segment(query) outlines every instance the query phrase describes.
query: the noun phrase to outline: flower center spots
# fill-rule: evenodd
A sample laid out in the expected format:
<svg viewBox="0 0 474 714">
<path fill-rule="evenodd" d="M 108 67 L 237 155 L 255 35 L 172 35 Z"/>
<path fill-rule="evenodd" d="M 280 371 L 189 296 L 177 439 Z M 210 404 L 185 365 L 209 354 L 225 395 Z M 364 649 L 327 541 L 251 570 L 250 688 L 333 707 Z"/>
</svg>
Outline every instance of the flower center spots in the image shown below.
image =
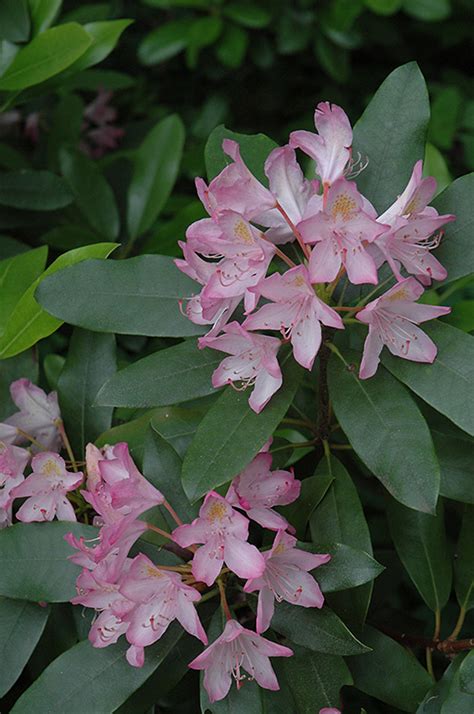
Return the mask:
<svg viewBox="0 0 474 714">
<path fill-rule="evenodd" d="M 244 243 L 251 246 L 254 242 L 251 232 L 248 226 L 241 219 L 234 225 L 234 233 L 237 239 Z"/>
<path fill-rule="evenodd" d="M 295 277 L 293 281 L 293 285 L 296 287 L 303 287 L 306 283 L 305 279 L 300 275 L 299 275 Z"/>
<path fill-rule="evenodd" d="M 384 302 L 395 302 L 401 300 L 410 300 L 410 296 L 408 292 L 404 286 L 396 291 L 392 294 L 384 297 Z"/>
<path fill-rule="evenodd" d="M 273 554 L 274 555 L 276 555 L 284 553 L 286 550 L 285 544 L 281 543 L 274 549 Z"/>
<path fill-rule="evenodd" d="M 155 568 L 151 566 L 146 566 L 146 572 L 147 576 L 157 578 L 161 578 L 163 577 L 163 573 L 157 568 Z"/>
<path fill-rule="evenodd" d="M 46 476 L 60 476 L 62 472 L 60 468 L 54 460 L 48 459 L 43 465 L 41 469 L 41 473 Z"/>
<path fill-rule="evenodd" d="M 220 502 L 216 502 L 211 505 L 208 512 L 207 518 L 210 523 L 214 523 L 216 520 L 221 522 L 227 514 L 227 510 L 226 505 Z"/>
<path fill-rule="evenodd" d="M 357 210 L 357 205 L 354 199 L 346 194 L 339 194 L 333 203 L 331 210 L 332 219 L 336 220 L 339 216 L 342 220 L 347 221 L 351 219 Z"/>
<path fill-rule="evenodd" d="M 418 197 L 418 196 L 415 195 L 408 204 L 405 209 L 404 214 L 405 215 L 410 214 L 415 212 L 419 209 L 420 205 L 420 201 Z"/>
</svg>

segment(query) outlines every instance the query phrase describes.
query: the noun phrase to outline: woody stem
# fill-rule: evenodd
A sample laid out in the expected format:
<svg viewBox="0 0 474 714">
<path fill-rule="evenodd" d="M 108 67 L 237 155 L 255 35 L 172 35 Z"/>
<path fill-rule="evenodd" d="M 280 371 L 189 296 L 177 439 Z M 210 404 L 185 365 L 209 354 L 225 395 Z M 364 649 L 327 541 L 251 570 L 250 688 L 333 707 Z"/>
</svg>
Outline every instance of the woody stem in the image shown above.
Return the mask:
<svg viewBox="0 0 474 714">
<path fill-rule="evenodd" d="M 288 215 L 281 205 L 277 201 L 276 208 L 281 214 L 295 236 L 306 258 L 309 259 L 311 252 L 308 246 L 304 242 L 301 234 L 293 223 Z"/>
<path fill-rule="evenodd" d="M 17 427 L 17 430 L 18 434 L 27 439 L 33 444 L 42 450 L 47 450 L 45 446 L 31 435 L 21 429 Z"/>
<path fill-rule="evenodd" d="M 296 264 L 280 249 L 276 246 L 262 233 L 261 238 L 270 244 L 273 245 L 276 255 L 282 260 L 291 268 L 297 267 L 296 266 Z"/>
<path fill-rule="evenodd" d="M 177 524 L 179 526 L 183 525 L 183 521 L 181 520 L 167 500 L 165 499 L 163 503 L 163 505 L 170 514 L 173 519 Z"/>
<path fill-rule="evenodd" d="M 225 588 L 224 584 L 221 578 L 217 578 L 218 589 L 219 588 L 221 606 L 225 615 L 227 620 L 233 619 L 228 604 L 226 597 Z"/>
<path fill-rule="evenodd" d="M 147 529 L 157 533 L 166 538 L 166 539 L 173 540 L 171 534 L 154 525 L 150 523 L 147 523 Z"/>
</svg>

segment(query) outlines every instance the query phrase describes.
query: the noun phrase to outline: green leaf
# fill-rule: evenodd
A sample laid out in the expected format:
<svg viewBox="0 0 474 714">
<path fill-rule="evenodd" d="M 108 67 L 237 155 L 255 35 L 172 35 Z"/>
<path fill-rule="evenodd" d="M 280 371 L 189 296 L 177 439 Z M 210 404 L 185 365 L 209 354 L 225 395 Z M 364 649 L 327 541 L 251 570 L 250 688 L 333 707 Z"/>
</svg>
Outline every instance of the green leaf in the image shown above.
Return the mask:
<svg viewBox="0 0 474 714">
<path fill-rule="evenodd" d="M 463 691 L 461 687 L 462 682 L 460 676 L 460 671 L 463 663 L 467 658 L 466 654 L 462 653 L 457 655 L 453 661 L 445 671 L 441 679 L 429 690 L 417 711 L 417 714 L 472 714 L 474 702 L 473 696 Z"/>
<path fill-rule="evenodd" d="M 348 51 L 344 48 L 338 46 L 323 34 L 318 32 L 314 45 L 315 53 L 322 67 L 333 80 L 341 84 L 348 81 L 350 74 L 350 57 Z"/>
<path fill-rule="evenodd" d="M 159 641 L 147 649 L 144 666 L 140 668 L 130 667 L 125 658 L 125 652 L 129 645 L 123 640 L 108 648 L 96 649 L 87 640 L 79 643 L 54 660 L 27 691 L 19 699 L 12 710 L 12 714 L 47 714 L 66 711 L 70 714 L 82 714 L 86 712 L 94 712 L 102 714 L 111 714 L 133 694 L 153 673 L 160 665 L 171 651 L 182 635 L 183 630 L 178 623 L 173 623 Z"/>
<path fill-rule="evenodd" d="M 441 471 L 440 494 L 448 498 L 468 503 L 474 503 L 474 470 L 472 456 L 474 445 L 474 439 L 456 427 L 453 423 L 434 410 L 430 410 L 427 420 L 432 436 Z"/>
<path fill-rule="evenodd" d="M 340 691 L 343 685 L 352 685 L 352 678 L 349 670 L 342 657 L 323 653 L 314 652 L 308 649 L 300 647 L 294 647 L 294 656 L 284 660 L 281 665 L 286 677 L 297 707 L 298 714 L 314 714 L 324 707 L 340 707 Z"/>
<path fill-rule="evenodd" d="M 253 3 L 247 2 L 233 2 L 226 5 L 224 9 L 225 15 L 234 21 L 248 28 L 259 29 L 265 27 L 271 22 L 272 16 L 268 10 Z"/>
<path fill-rule="evenodd" d="M 63 149 L 60 153 L 60 162 L 61 170 L 65 177 L 74 196 L 76 204 L 87 219 L 90 225 L 103 236 L 109 240 L 115 240 L 119 233 L 120 221 L 117 207 L 113 191 L 99 169 L 97 164 L 80 152 Z"/>
<path fill-rule="evenodd" d="M 411 62 L 394 70 L 383 82 L 354 128 L 353 150 L 355 157 L 359 151 L 363 158 L 369 158 L 369 164 L 357 179 L 358 188 L 374 205 L 378 212 L 385 210 L 401 193 L 408 181 L 416 161 L 423 158 L 426 134 L 430 115 L 428 95 L 424 79 L 416 63 Z"/>
<path fill-rule="evenodd" d="M 105 383 L 97 397 L 97 405 L 119 406 L 143 408 L 176 404 L 211 394 L 215 391 L 211 382 L 212 374 L 222 360 L 222 354 L 207 348 L 199 350 L 195 340 L 190 340 L 157 352 L 141 359 L 120 371 Z"/>
<path fill-rule="evenodd" d="M 81 71 L 98 63 L 105 59 L 114 49 L 121 35 L 128 26 L 134 22 L 130 19 L 120 19 L 118 20 L 111 20 L 92 22 L 83 25 L 84 29 L 92 39 L 92 43 L 85 53 L 80 56 L 78 60 L 68 68 L 68 72 L 76 72 Z"/>
<path fill-rule="evenodd" d="M 452 575 L 451 560 L 448 548 L 444 524 L 444 516 L 442 502 L 438 503 L 438 512 L 436 516 L 406 508 L 392 499 L 389 503 L 387 512 L 390 530 L 395 547 L 400 558 L 413 583 L 429 608 L 434 611 L 442 609 L 448 600 L 451 590 Z"/>
<path fill-rule="evenodd" d="M 201 17 L 193 22 L 189 30 L 188 41 L 186 48 L 186 61 L 189 68 L 193 69 L 196 67 L 199 54 L 202 49 L 215 43 L 221 33 L 223 25 L 222 19 L 218 15 Z"/>
<path fill-rule="evenodd" d="M 414 712 L 432 685 L 432 680 L 428 673 L 411 652 L 391 638 L 379 631 L 366 625 L 363 631 L 364 641 L 372 648 L 372 652 L 360 657 L 351 657 L 348 662 L 354 681 L 354 686 L 363 692 L 403 711 Z M 391 676 L 386 676 L 389 671 Z"/>
<path fill-rule="evenodd" d="M 61 8 L 63 0 L 28 0 L 32 24 L 33 26 L 33 34 L 36 35 L 44 31 L 51 25 L 58 14 Z"/>
<path fill-rule="evenodd" d="M 429 130 L 429 138 L 434 144 L 442 149 L 449 150 L 452 146 L 456 133 L 460 116 L 463 99 L 460 91 L 457 87 L 451 86 L 441 88 L 432 103 L 431 110 L 431 120 Z"/>
<path fill-rule="evenodd" d="M 0 654 L 2 665 L 0 672 L 0 697 L 4 696 L 16 681 L 27 663 L 43 631 L 50 612 L 49 608 L 33 603 L 0 597 Z"/>
<path fill-rule="evenodd" d="M 451 313 L 445 317 L 443 321 L 458 329 L 462 330 L 465 332 L 474 332 L 474 300 L 461 300 L 454 305 L 453 304 Z"/>
<path fill-rule="evenodd" d="M 391 15 L 397 12 L 401 7 L 403 0 L 365 0 L 365 4 L 369 9 L 378 14 L 383 15 Z"/>
<path fill-rule="evenodd" d="M 62 416 L 65 422 L 66 431 L 77 459 L 81 459 L 87 443 L 95 441 L 98 435 L 111 427 L 113 408 L 93 405 L 98 391 L 104 383 L 116 371 L 115 340 L 113 335 L 97 333 L 75 328 L 70 343 L 66 361 L 59 378 L 58 387 L 59 400 Z"/>
<path fill-rule="evenodd" d="M 276 143 L 264 134 L 246 135 L 230 131 L 224 125 L 220 125 L 212 131 L 206 144 L 205 151 L 205 161 L 209 181 L 214 177 L 231 162 L 230 158 L 225 155 L 222 149 L 222 143 L 224 139 L 231 139 L 239 143 L 242 157 L 251 172 L 261 181 L 266 185 L 268 184 L 264 171 L 264 164 L 270 152 L 277 147 Z"/>
<path fill-rule="evenodd" d="M 441 214 L 450 213 L 456 215 L 456 220 L 446 225 L 444 229 L 444 237 L 436 253 L 436 257 L 444 266 L 448 272 L 448 282 L 472 273 L 474 260 L 474 248 L 472 238 L 472 234 L 474 226 L 474 217 L 472 211 L 472 197 L 474 189 L 474 173 L 470 173 L 457 179 L 434 200 L 433 205 Z"/>
<path fill-rule="evenodd" d="M 188 44 L 189 30 L 194 21 L 187 18 L 177 20 L 162 24 L 143 38 L 138 48 L 138 56 L 140 61 L 147 66 L 151 66 L 165 61 L 178 54 L 184 50 Z"/>
<path fill-rule="evenodd" d="M 197 515 L 198 509 L 190 504 L 184 492 L 181 481 L 181 473 L 182 461 L 172 446 L 150 425 L 145 441 L 143 464 L 143 474 L 153 485 L 165 494 L 168 501 L 177 513 L 180 518 L 187 522 L 193 520 Z M 171 526 L 177 526 L 173 521 L 169 521 Z M 165 515 L 168 521 L 168 514 Z"/>
<path fill-rule="evenodd" d="M 300 544 L 304 549 L 316 553 L 328 553 L 332 556 L 329 562 L 317 568 L 313 573 L 323 592 L 335 592 L 360 586 L 373 580 L 384 570 L 383 566 L 365 552 L 341 543 L 314 543 L 310 546 L 306 544 Z"/>
<path fill-rule="evenodd" d="M 442 154 L 433 144 L 427 143 L 425 149 L 425 156 L 423 164 L 423 170 L 424 176 L 433 176 L 437 181 L 436 196 L 440 193 L 448 186 L 452 183 L 452 178 L 448 166 L 444 157 Z"/>
<path fill-rule="evenodd" d="M 420 20 L 427 22 L 445 20 L 451 13 L 450 0 L 404 0 L 403 9 L 410 15 Z"/>
<path fill-rule="evenodd" d="M 30 31 L 30 18 L 27 0 L 3 0 L 0 4 L 0 39 L 4 39 L 13 42 L 24 42 L 28 40 Z"/>
<path fill-rule="evenodd" d="M 296 607 L 285 602 L 276 603 L 275 613 L 272 620 L 272 628 L 292 641 L 313 651 L 336 655 L 355 655 L 370 651 L 370 649 L 357 639 L 335 613 L 326 606 L 321 609 Z"/>
<path fill-rule="evenodd" d="M 148 255 L 125 260 L 108 262 L 92 261 L 71 268 L 47 279 L 38 290 L 38 299 L 47 311 L 62 320 L 94 331 L 153 336 L 174 337 L 202 334 L 202 327 L 194 324 L 180 313 L 179 300 L 197 293 L 200 287 L 177 269 L 171 257 Z"/>
<path fill-rule="evenodd" d="M 456 548 L 456 557 L 454 562 L 455 584 L 456 595 L 461 608 L 467 611 L 474 608 L 474 570 L 473 566 L 474 558 L 474 506 L 470 505 L 465 507 L 462 522 L 461 530 Z"/>
<path fill-rule="evenodd" d="M 459 681 L 462 691 L 470 694 L 474 696 L 474 652 L 472 651 L 467 654 L 467 655 L 462 662 L 460 667 L 459 674 Z"/>
<path fill-rule="evenodd" d="M 372 546 L 369 530 L 357 491 L 351 478 L 345 468 L 336 458 L 331 456 L 329 460 L 323 459 L 319 464 L 315 474 L 316 478 L 325 478 L 329 475 L 333 481 L 326 495 L 314 511 L 310 520 L 310 530 L 313 543 L 324 542 L 335 542 L 345 544 L 372 555 Z M 340 593 L 331 599 L 346 618 L 350 616 L 352 620 L 360 624 L 365 620 L 371 597 L 372 585 L 368 584 L 357 588 L 349 593 Z"/>
<path fill-rule="evenodd" d="M 325 495 L 333 480 L 332 474 L 322 474 L 320 475 L 302 479 L 300 496 L 296 501 L 289 505 L 279 509 L 284 516 L 295 529 L 298 538 L 304 540 L 308 523 L 313 512 Z"/>
<path fill-rule="evenodd" d="M 301 378 L 301 371 L 289 354 L 282 362 L 285 367 L 283 385 L 260 414 L 255 414 L 248 405 L 248 391 L 239 392 L 228 386 L 219 398 L 207 413 L 199 426 L 194 439 L 185 456 L 182 475 L 184 489 L 190 501 L 194 502 L 210 490 L 224 484 L 239 473 L 253 458 L 272 434 L 290 406 Z"/>
<path fill-rule="evenodd" d="M 136 153 L 133 173 L 128 193 L 127 210 L 127 221 L 129 233 L 132 240 L 146 232 L 151 226 L 159 214 L 170 194 L 176 180 L 182 155 L 185 135 L 184 127 L 180 118 L 176 115 L 172 115 L 160 121 L 146 137 Z"/>
<path fill-rule="evenodd" d="M 62 25 L 49 29 L 39 35 L 17 53 L 13 61 L 0 79 L 0 90 L 16 91 L 30 87 L 46 80 L 64 70 L 85 53 L 92 41 L 87 32 L 78 23 L 67 23 Z"/>
<path fill-rule="evenodd" d="M 36 353 L 32 350 L 30 350 L 10 359 L 4 360 L 0 360 L 0 422 L 11 415 L 17 409 L 10 397 L 10 384 L 14 381 L 21 378 L 26 378 L 37 383 L 38 375 L 38 362 Z"/>
<path fill-rule="evenodd" d="M 427 512 L 434 512 L 439 492 L 440 472 L 431 437 L 425 421 L 417 406 L 403 386 L 381 367 L 371 380 L 359 380 L 356 370 L 341 361 L 337 356 L 332 355 L 329 365 L 329 389 L 336 416 L 351 445 L 361 459 L 394 497 L 411 508 Z M 348 361 L 352 361 L 356 354 L 348 353 Z"/>
<path fill-rule="evenodd" d="M 83 524 L 56 521 L 44 523 L 19 523 L 0 531 L 0 564 L 2 572 L 0 583 L 0 595 L 23 600 L 54 602 L 66 602 L 76 595 L 75 581 L 80 572 L 79 567 L 67 559 L 75 551 L 64 541 L 64 535 L 72 531 L 77 537 L 96 538 L 97 529 Z"/>
<path fill-rule="evenodd" d="M 74 198 L 63 179 L 48 171 L 37 171 L 25 169 L 0 174 L 0 204 L 25 210 L 48 211 L 64 207 L 70 204 Z"/>
<path fill-rule="evenodd" d="M 42 247 L 25 252 L 0 261 L 0 335 L 3 331 L 3 329 L 10 315 L 16 304 L 26 290 L 37 277 L 43 272 L 45 266 L 48 250 L 46 245 Z"/>
<path fill-rule="evenodd" d="M 91 246 L 85 246 L 62 255 L 53 262 L 47 269 L 26 291 L 20 299 L 11 315 L 4 332 L 0 338 L 0 360 L 16 355 L 34 344 L 41 339 L 48 336 L 58 329 L 62 323 L 45 312 L 35 299 L 35 292 L 38 286 L 44 278 L 66 267 L 91 257 L 107 257 L 116 246 L 112 243 L 99 243 Z"/>
<path fill-rule="evenodd" d="M 57 390 L 58 382 L 60 375 L 65 363 L 65 357 L 54 353 L 49 353 L 44 359 L 43 364 L 43 368 L 47 382 L 51 390 Z"/>
<path fill-rule="evenodd" d="M 216 55 L 220 62 L 227 67 L 235 69 L 241 66 L 249 43 L 249 37 L 247 32 L 236 25 L 228 25 L 223 34 L 216 49 Z"/>
<path fill-rule="evenodd" d="M 382 362 L 394 375 L 425 401 L 447 417 L 470 435 L 474 435 L 474 404 L 471 397 L 474 389 L 474 341 L 473 337 L 444 323 L 437 321 L 422 327 L 438 347 L 438 354 L 433 364 L 429 365 L 412 363 L 407 360 L 398 359 L 388 354 L 384 354 Z"/>
</svg>

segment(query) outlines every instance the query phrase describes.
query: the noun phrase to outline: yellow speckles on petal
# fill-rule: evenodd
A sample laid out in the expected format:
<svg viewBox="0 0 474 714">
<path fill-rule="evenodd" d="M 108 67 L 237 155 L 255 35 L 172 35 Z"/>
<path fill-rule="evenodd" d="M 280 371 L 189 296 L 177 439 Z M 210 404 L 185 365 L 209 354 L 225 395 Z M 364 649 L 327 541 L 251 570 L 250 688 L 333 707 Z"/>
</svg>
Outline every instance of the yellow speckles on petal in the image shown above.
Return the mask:
<svg viewBox="0 0 474 714">
<path fill-rule="evenodd" d="M 407 214 L 415 213 L 420 207 L 421 206 L 420 201 L 417 195 L 415 194 L 404 210 L 404 215 L 409 215 Z"/>
<path fill-rule="evenodd" d="M 234 226 L 234 233 L 237 239 L 247 245 L 253 245 L 254 241 L 251 231 L 247 224 L 242 220 L 238 220 Z"/>
<path fill-rule="evenodd" d="M 295 277 L 292 282 L 295 287 L 302 287 L 306 285 L 306 282 L 303 276 L 299 275 Z"/>
<path fill-rule="evenodd" d="M 146 572 L 147 576 L 157 578 L 161 578 L 164 576 L 163 572 L 158 569 L 158 568 L 150 566 L 146 566 Z"/>
<path fill-rule="evenodd" d="M 287 548 L 284 543 L 279 543 L 273 551 L 273 555 L 277 555 L 286 552 Z"/>
<path fill-rule="evenodd" d="M 55 461 L 51 459 L 47 459 L 41 468 L 41 473 L 46 476 L 58 476 L 62 475 L 61 469 Z"/>
<path fill-rule="evenodd" d="M 227 505 L 219 501 L 216 501 L 211 505 L 207 514 L 207 519 L 210 523 L 214 523 L 216 520 L 221 522 L 227 514 Z"/>
<path fill-rule="evenodd" d="M 331 209 L 332 218 L 336 220 L 339 216 L 342 220 L 346 221 L 350 220 L 357 211 L 357 203 L 351 196 L 346 193 L 339 193 L 333 203 Z"/>
<path fill-rule="evenodd" d="M 390 295 L 384 297 L 384 302 L 394 302 L 402 300 L 412 300 L 412 296 L 409 293 L 405 287 L 402 287 Z"/>
</svg>

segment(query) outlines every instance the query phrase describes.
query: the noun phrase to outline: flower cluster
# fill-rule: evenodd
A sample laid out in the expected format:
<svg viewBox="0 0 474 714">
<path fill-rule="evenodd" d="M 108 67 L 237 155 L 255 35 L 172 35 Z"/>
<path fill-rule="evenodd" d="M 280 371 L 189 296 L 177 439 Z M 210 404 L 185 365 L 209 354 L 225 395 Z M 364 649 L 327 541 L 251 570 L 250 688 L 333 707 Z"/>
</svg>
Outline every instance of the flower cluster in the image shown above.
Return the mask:
<svg viewBox="0 0 474 714">
<path fill-rule="evenodd" d="M 339 313 L 344 311 L 369 327 L 359 374 L 362 379 L 374 376 L 384 344 L 396 356 L 418 362 L 433 362 L 437 351 L 434 342 L 416 325 L 449 312 L 449 308 L 415 303 L 432 280 L 446 279 L 446 270 L 431 253 L 441 239 L 440 227 L 454 219 L 454 215 L 440 215 L 429 203 L 437 189 L 435 179 L 422 177 L 422 161 L 417 161 L 405 190 L 381 216 L 359 191 L 353 178 L 366 166 L 352 159 L 352 128 L 342 108 L 323 101 L 315 110 L 316 132 L 293 131 L 288 145 L 274 149 L 264 163 L 269 189 L 251 173 L 241 158 L 239 144 L 226 138 L 222 148 L 231 161 L 208 185 L 200 177 L 196 181 L 197 192 L 210 217 L 193 223 L 186 232 L 187 241 L 180 244 L 185 258 L 176 261 L 178 268 L 203 286 L 199 294 L 187 299 L 186 314 L 196 324 L 211 326 L 207 334 L 199 340 L 199 345 L 229 353 L 213 374 L 213 386 L 238 383 L 238 388 L 255 386 L 248 403 L 259 414 L 283 382 L 277 356 L 281 343 L 290 342 L 295 360 L 310 371 L 322 342 L 322 327 L 342 330 L 346 326 Z M 341 306 L 344 286 L 339 290 L 339 305 L 332 300 L 340 279 L 355 285 L 372 284 L 380 288 L 378 270 L 387 262 L 397 283 L 370 303 L 367 297 L 352 307 Z M 318 179 L 306 179 L 297 161 L 296 148 L 314 160 Z M 245 318 L 242 324 L 230 318 L 242 302 Z M 287 265 L 286 273 L 274 272 L 273 258 Z M 278 246 L 293 243 L 291 255 Z M 266 332 L 278 331 L 281 339 Z"/>
<path fill-rule="evenodd" d="M 204 684 L 211 702 L 224 698 L 230 689 L 233 676 L 239 688 L 246 678 L 255 679 L 260 686 L 273 690 L 280 688 L 268 657 L 293 655 L 290 648 L 261 636 L 270 627 L 275 599 L 304 607 L 322 607 L 324 599 L 318 584 L 309 572 L 331 559 L 328 554 L 313 554 L 297 548 L 296 538 L 287 531 L 293 528 L 273 507 L 290 503 L 299 497 L 300 483 L 291 471 L 271 470 L 272 456 L 266 452 L 258 454 L 250 465 L 233 480 L 225 498 L 214 491 L 207 493 L 196 520 L 184 524 L 160 491 L 151 485 L 138 470 L 130 456 L 127 444 L 121 443 L 101 449 L 89 444 L 86 451 L 87 488 L 81 492 L 97 513 L 95 524 L 100 526 L 99 536 L 92 545 L 70 533 L 65 538 L 77 551 L 70 559 L 83 568 L 77 579 L 77 595 L 71 602 L 95 609 L 97 613 L 88 636 L 93 646 L 101 648 L 115 643 L 123 634 L 130 645 L 125 656 L 131 665 L 139 667 L 144 663 L 145 647 L 159 640 L 173 620 L 177 620 L 186 631 L 207 645 L 208 639 L 196 609 L 202 591 L 217 583 L 227 621 L 223 633 L 188 666 L 205 671 Z M 188 559 L 176 565 L 157 565 L 141 552 L 131 558 L 130 551 L 147 529 L 155 531 L 184 550 Z M 231 613 L 225 594 L 225 582 L 233 574 L 246 580 L 242 593 L 258 593 L 256 632 L 243 627 Z M 169 534 L 143 520 L 145 511 L 156 505 L 166 508 L 178 526 Z M 272 548 L 263 552 L 249 542 L 249 518 L 275 533 Z"/>
</svg>

